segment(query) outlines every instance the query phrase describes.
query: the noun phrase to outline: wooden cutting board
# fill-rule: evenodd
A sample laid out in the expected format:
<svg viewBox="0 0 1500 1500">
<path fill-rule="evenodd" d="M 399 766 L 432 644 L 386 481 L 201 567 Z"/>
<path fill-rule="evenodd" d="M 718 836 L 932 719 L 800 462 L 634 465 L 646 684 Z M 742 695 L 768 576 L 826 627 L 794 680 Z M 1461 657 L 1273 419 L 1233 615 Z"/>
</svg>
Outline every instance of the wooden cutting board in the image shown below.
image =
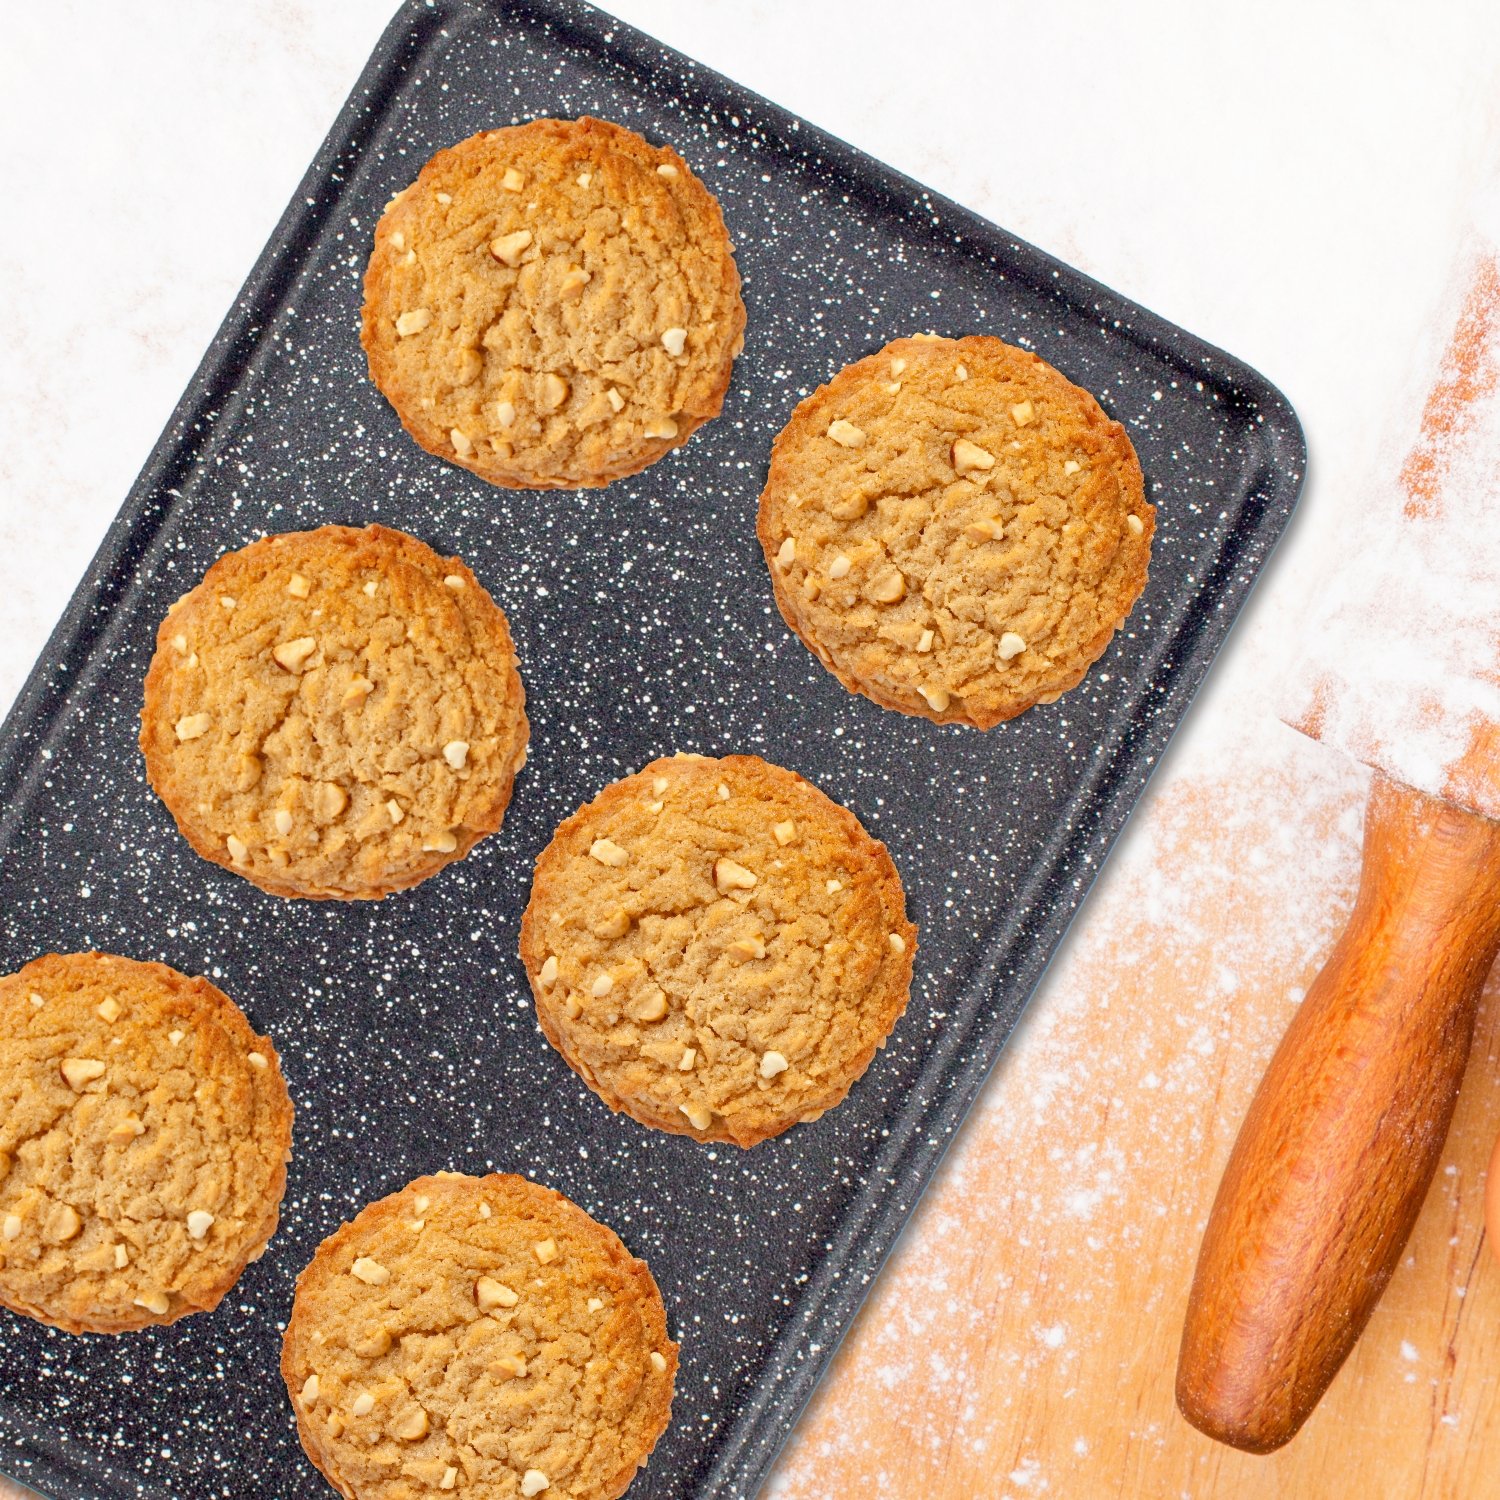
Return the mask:
<svg viewBox="0 0 1500 1500">
<path fill-rule="evenodd" d="M 1195 1433 L 1174 1410 L 1173 1376 L 1184 1307 L 1202 1227 L 1244 1110 L 1297 999 L 1316 972 L 1353 895 L 1365 774 L 1287 734 L 1286 767 L 1243 782 L 1173 784 L 1140 811 L 1122 858 L 1106 873 L 938 1181 L 933 1186 L 778 1466 L 776 1500 L 920 1494 L 926 1500 L 1120 1496 L 1201 1500 L 1417 1500 L 1500 1495 L 1500 1271 L 1481 1244 L 1484 1171 L 1500 1122 L 1500 969 L 1491 978 L 1449 1147 L 1402 1264 L 1358 1349 L 1301 1435 L 1286 1449 L 1261 1459 L 1228 1450 Z M 1303 862 L 1290 884 L 1283 877 L 1285 855 Z M 1279 807 L 1269 828 L 1256 818 Z"/>
</svg>

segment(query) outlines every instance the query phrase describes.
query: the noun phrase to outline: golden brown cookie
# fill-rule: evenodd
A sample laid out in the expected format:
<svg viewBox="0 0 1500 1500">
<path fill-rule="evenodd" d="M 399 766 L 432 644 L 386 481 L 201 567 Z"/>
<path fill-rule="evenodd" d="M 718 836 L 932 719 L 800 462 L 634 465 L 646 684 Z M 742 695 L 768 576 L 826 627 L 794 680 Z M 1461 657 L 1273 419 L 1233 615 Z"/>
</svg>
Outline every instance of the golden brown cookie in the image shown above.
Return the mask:
<svg viewBox="0 0 1500 1500">
<path fill-rule="evenodd" d="M 293 1112 L 273 1044 L 254 1032 L 234 1002 L 205 979 L 187 977 L 166 966 L 96 953 L 45 956 L 0 979 L 0 1304 L 69 1332 L 123 1332 L 213 1309 L 265 1247 L 277 1224 L 290 1150 Z"/>
<path fill-rule="evenodd" d="M 162 622 L 146 685 L 140 740 L 150 781 L 196 852 L 279 896 L 371 899 L 415 884 L 468 853 L 479 840 L 500 827 L 528 741 L 524 696 L 506 618 L 466 565 L 397 530 L 332 526 L 272 536 L 219 559 Z"/>
<path fill-rule="evenodd" d="M 897 872 L 884 845 L 871 838 L 855 817 L 796 774 L 749 755 L 715 759 L 692 755 L 662 759 L 610 786 L 561 825 L 539 859 L 521 934 L 521 951 L 546 1037 L 606 1104 L 658 1129 L 749 1146 L 820 1115 L 841 1101 L 869 1064 L 907 1004 L 916 942 Z"/>
<path fill-rule="evenodd" d="M 282 1369 L 308 1457 L 347 1500 L 420 1500 L 447 1489 L 478 1500 L 554 1495 L 572 1500 L 614 1500 L 623 1493 L 668 1424 L 677 1359 L 659 1291 L 645 1263 L 632 1257 L 614 1233 L 556 1192 L 512 1174 L 474 1177 L 444 1172 L 423 1178 L 365 1208 L 324 1242 L 300 1277 L 283 1345 Z"/>
<path fill-rule="evenodd" d="M 678 154 L 617 125 L 584 117 L 575 121 L 544 119 L 478 134 L 432 157 L 411 186 L 395 196 L 378 224 L 365 280 L 362 338 L 372 378 L 419 445 L 497 485 L 522 488 L 593 487 L 644 469 L 720 412 L 746 320 L 732 249 L 718 203 Z"/>
<path fill-rule="evenodd" d="M 778 605 L 789 626 L 846 687 L 900 712 L 987 729 L 1076 685 L 1105 649 L 1145 585 L 1154 523 L 1139 464 L 1125 430 L 1107 417 L 1093 397 L 1036 356 L 985 335 L 954 339 L 904 338 L 846 368 L 799 405 L 775 443 L 757 524 Z"/>
</svg>

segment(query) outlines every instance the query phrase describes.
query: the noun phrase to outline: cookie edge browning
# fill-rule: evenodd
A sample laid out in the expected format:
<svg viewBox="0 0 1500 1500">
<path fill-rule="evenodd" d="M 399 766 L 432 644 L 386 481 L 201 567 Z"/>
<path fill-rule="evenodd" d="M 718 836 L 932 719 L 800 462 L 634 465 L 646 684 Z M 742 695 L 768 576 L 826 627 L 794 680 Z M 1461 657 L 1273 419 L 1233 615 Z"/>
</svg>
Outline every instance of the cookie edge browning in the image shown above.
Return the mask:
<svg viewBox="0 0 1500 1500">
<path fill-rule="evenodd" d="M 396 194 L 378 219 L 362 284 L 360 344 L 366 355 L 369 377 L 396 415 L 406 433 L 422 450 L 499 488 L 534 491 L 596 489 L 641 472 L 687 442 L 698 429 L 721 414 L 742 345 L 747 317 L 733 244 L 717 198 L 672 145 L 654 146 L 635 130 L 585 114 L 574 120 L 546 117 L 479 132 L 434 153 L 409 185 Z M 443 431 L 424 429 L 393 394 L 400 389 L 393 356 L 396 340 L 382 321 L 382 308 L 391 304 L 387 257 L 379 253 L 391 231 L 388 222 L 390 211 L 409 192 L 440 174 L 450 157 L 490 137 L 540 128 L 561 139 L 598 134 L 640 156 L 653 166 L 670 165 L 700 192 L 711 229 L 717 231 L 724 248 L 724 289 L 732 302 L 734 327 L 726 345 L 728 351 L 717 383 L 689 410 L 673 413 L 679 420 L 678 434 L 670 439 L 644 439 L 640 458 L 579 478 L 537 479 L 503 467 L 459 458 Z"/>
<path fill-rule="evenodd" d="M 681 762 L 677 756 L 658 757 L 636 772 L 612 782 L 560 823 L 536 860 L 531 890 L 522 919 L 519 950 L 533 995 L 538 1021 L 548 1041 L 585 1085 L 613 1111 L 624 1114 L 645 1127 L 702 1141 L 732 1144 L 746 1150 L 802 1124 L 810 1124 L 842 1102 L 865 1073 L 894 1030 L 910 1002 L 919 930 L 906 914 L 904 884 L 886 845 L 869 833 L 857 816 L 800 774 L 752 754 L 733 754 L 721 757 L 695 757 L 719 765 L 738 762 L 760 773 L 787 778 L 821 798 L 865 863 L 861 873 L 875 880 L 885 900 L 889 932 L 900 934 L 906 946 L 901 957 L 901 975 L 879 1036 L 855 1056 L 840 1086 L 830 1085 L 827 1096 L 814 1112 L 784 1119 L 765 1128 L 732 1129 L 728 1118 L 715 1111 L 709 1129 L 696 1130 L 679 1111 L 657 1114 L 639 1101 L 611 1091 L 570 1050 L 547 1005 L 538 974 L 545 959 L 541 943 L 539 903 L 550 870 L 545 867 L 565 836 L 601 808 L 633 795 L 637 781 Z M 893 889 L 898 899 L 893 911 L 888 898 Z"/>
<path fill-rule="evenodd" d="M 179 599 L 170 607 L 158 627 L 151 663 L 145 680 L 138 741 L 145 760 L 148 783 L 171 816 L 180 834 L 198 855 L 277 898 L 338 901 L 375 900 L 414 887 L 467 856 L 483 839 L 500 830 L 512 799 L 515 780 L 525 762 L 530 733 L 524 682 L 520 677 L 518 657 L 506 615 L 461 556 L 443 557 L 417 536 L 377 524 L 361 527 L 332 524 L 301 532 L 274 533 L 220 556 L 182 599 L 215 583 L 215 577 L 252 554 L 271 549 L 282 537 L 337 538 L 355 546 L 361 543 L 389 544 L 402 553 L 413 547 L 424 550 L 444 573 L 462 577 L 494 611 L 502 646 L 508 651 L 517 686 L 517 737 L 509 780 L 482 829 L 465 829 L 454 851 L 446 855 L 432 850 L 433 857 L 410 877 L 357 891 L 311 890 L 234 864 L 226 849 L 213 847 L 182 820 L 167 790 L 182 791 L 172 772 L 171 751 L 175 743 L 170 726 L 162 720 L 161 704 L 172 662 L 171 627 Z"/>
<path fill-rule="evenodd" d="M 137 1316 L 122 1320 L 74 1319 L 51 1314 L 8 1298 L 0 1272 L 0 1307 L 71 1334 L 120 1334 L 172 1323 L 201 1312 L 212 1312 L 239 1280 L 248 1266 L 260 1258 L 278 1228 L 292 1146 L 295 1109 L 282 1072 L 280 1057 L 270 1037 L 257 1034 L 235 1000 L 204 977 L 186 975 L 168 965 L 95 950 L 66 954 L 55 952 L 38 955 L 8 977 L 18 980 L 38 965 L 72 961 L 108 959 L 147 970 L 167 988 L 192 999 L 200 1015 L 209 1015 L 247 1044 L 245 1051 L 257 1051 L 267 1058 L 266 1085 L 273 1108 L 271 1120 L 279 1146 L 260 1232 L 249 1242 L 236 1267 L 196 1303 L 159 1315 L 137 1307 Z"/>
<path fill-rule="evenodd" d="M 304 1287 L 331 1273 L 331 1264 L 349 1241 L 356 1240 L 368 1227 L 401 1217 L 402 1195 L 420 1187 L 438 1191 L 451 1187 L 455 1177 L 481 1190 L 489 1183 L 498 1191 L 540 1195 L 548 1212 L 578 1216 L 586 1232 L 601 1238 L 610 1255 L 619 1259 L 624 1273 L 629 1276 L 652 1333 L 660 1337 L 654 1346 L 667 1357 L 665 1400 L 651 1412 L 650 1437 L 640 1458 L 618 1477 L 599 1500 L 619 1500 L 647 1461 L 669 1425 L 679 1361 L 679 1346 L 670 1336 L 663 1297 L 646 1261 L 632 1254 L 615 1231 L 556 1190 L 515 1173 L 490 1173 L 482 1177 L 440 1172 L 418 1177 L 368 1205 L 322 1240 L 313 1256 L 296 1278 L 292 1309 L 281 1343 L 280 1370 L 296 1420 L 299 1439 L 310 1462 L 346 1500 L 359 1500 L 354 1491 L 337 1476 L 332 1455 L 321 1455 L 301 1406 L 301 1389 L 310 1370 L 304 1352 L 311 1320 L 301 1299 Z"/>
<path fill-rule="evenodd" d="M 845 366 L 797 405 L 773 443 L 767 478 L 759 500 L 756 528 L 778 610 L 788 628 L 844 688 L 885 708 L 940 724 L 962 724 L 985 732 L 1039 705 L 1051 703 L 1081 683 L 1128 618 L 1147 583 L 1156 509 L 1146 501 L 1143 469 L 1123 425 L 1108 416 L 1091 392 L 1076 384 L 1040 356 L 990 335 L 966 335 L 954 340 L 909 336 L 893 340 L 880 349 Z M 999 704 L 991 712 L 969 712 L 969 699 L 954 699 L 964 707 L 935 711 L 914 689 L 909 698 L 898 697 L 849 673 L 803 628 L 776 563 L 777 542 L 771 523 L 780 512 L 783 494 L 778 473 L 778 458 L 796 442 L 815 431 L 814 417 L 849 384 L 857 383 L 876 362 L 909 350 L 910 346 L 927 351 L 935 341 L 951 346 L 955 354 L 967 349 L 988 356 L 998 348 L 1042 370 L 1044 379 L 1060 381 L 1102 426 L 1102 434 L 1112 449 L 1130 510 L 1144 521 L 1140 566 L 1126 578 L 1127 601 L 1117 620 L 1083 648 L 1080 668 L 1043 692 Z"/>
</svg>

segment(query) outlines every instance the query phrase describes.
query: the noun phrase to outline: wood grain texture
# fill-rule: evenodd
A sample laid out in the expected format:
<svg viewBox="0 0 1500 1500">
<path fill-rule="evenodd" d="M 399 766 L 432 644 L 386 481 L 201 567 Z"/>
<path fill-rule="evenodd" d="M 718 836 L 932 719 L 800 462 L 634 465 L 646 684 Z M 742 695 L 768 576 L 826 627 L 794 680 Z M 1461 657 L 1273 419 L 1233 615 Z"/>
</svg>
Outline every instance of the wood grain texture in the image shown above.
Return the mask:
<svg viewBox="0 0 1500 1500">
<path fill-rule="evenodd" d="M 1198 1434 L 1174 1409 L 1173 1374 L 1193 1263 L 1219 1177 L 1255 1087 L 1354 899 L 1363 779 L 1310 744 L 1260 786 L 1178 785 L 1137 814 L 1148 826 L 1092 896 L 1078 940 L 1054 971 L 783 1457 L 771 1492 L 780 1500 L 829 1500 L 854 1494 L 922 1494 L 930 1500 L 1030 1500 L 1034 1495 L 1204 1500 L 1318 1500 L 1356 1494 L 1380 1500 L 1441 1500 L 1491 1493 L 1500 1459 L 1500 1270 L 1481 1247 L 1485 1167 L 1500 1118 L 1500 973 L 1492 975 L 1479 1009 L 1472 1060 L 1445 1151 L 1407 1250 L 1359 1345 L 1296 1440 L 1266 1458 L 1233 1451 Z M 1312 868 L 1275 870 L 1281 835 L 1234 811 L 1278 803 L 1309 823 L 1288 847 L 1315 851 Z M 1149 840 L 1160 852 L 1147 862 L 1132 853 Z"/>
<path fill-rule="evenodd" d="M 1478 999 L 1500 943 L 1500 825 L 1377 776 L 1366 811 L 1361 885 L 1350 920 L 1291 1023 L 1249 1108 L 1212 1209 L 1190 1295 L 1176 1382 L 1182 1414 L 1211 1437 L 1257 1454 L 1276 1449 L 1294 1436 L 1344 1362 L 1394 1271 L 1436 1170 L 1467 1061 Z"/>
</svg>

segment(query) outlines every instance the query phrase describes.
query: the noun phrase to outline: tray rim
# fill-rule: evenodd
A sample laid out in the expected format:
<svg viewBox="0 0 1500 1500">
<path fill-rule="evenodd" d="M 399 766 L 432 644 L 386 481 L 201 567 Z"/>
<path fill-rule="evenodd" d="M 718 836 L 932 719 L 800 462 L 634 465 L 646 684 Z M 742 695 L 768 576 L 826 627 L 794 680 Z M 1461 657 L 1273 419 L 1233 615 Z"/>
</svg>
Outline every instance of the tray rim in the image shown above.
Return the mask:
<svg viewBox="0 0 1500 1500">
<path fill-rule="evenodd" d="M 295 298 L 300 260 L 351 189 L 352 180 L 333 181 L 330 168 L 360 147 L 370 99 L 426 51 L 433 34 L 457 13 L 524 13 L 639 73 L 671 66 L 703 89 L 735 99 L 767 134 L 794 135 L 808 157 L 831 161 L 906 209 L 919 203 L 974 243 L 1003 242 L 1007 270 L 1131 329 L 1129 338 L 1253 406 L 1262 443 L 1244 450 L 1259 458 L 1270 479 L 1241 549 L 1258 540 L 1264 551 L 1250 573 L 1226 580 L 1214 600 L 1218 630 L 1198 629 L 1178 654 L 1162 707 L 1131 746 L 1119 736 L 1073 795 L 1091 810 L 1086 831 L 1056 829 L 988 939 L 987 952 L 1002 951 L 1012 928 L 1028 928 L 1035 962 L 996 977 L 987 962 L 970 983 L 1016 990 L 1024 996 L 1014 1016 L 967 1033 L 969 1056 L 942 1072 L 944 1095 L 922 1105 L 920 1086 L 891 1121 L 890 1138 L 902 1148 L 883 1192 L 860 1199 L 825 1252 L 713 1453 L 699 1493 L 751 1497 L 758 1492 L 1019 1022 L 1290 522 L 1306 480 L 1307 444 L 1299 419 L 1285 395 L 1254 367 L 924 184 L 586 0 L 404 0 L 381 35 L 180 397 L 0 727 L 0 850 L 7 846 L 33 780 L 46 772 L 42 745 L 85 688 L 93 644 L 136 575 L 131 554 L 144 549 L 175 507 L 151 502 L 158 495 L 176 498 L 168 479 L 194 429 L 229 400 L 237 377 L 282 306 Z M 100 1494 L 101 1475 L 45 1445 L 0 1402 L 0 1475 L 10 1477 L 6 1454 L 24 1450 L 32 1471 L 19 1485 L 45 1483 L 56 1500 Z M 1048 875 L 1068 868 L 1061 844 L 1079 848 L 1073 898 L 1050 905 L 1039 925 L 1022 919 L 1037 907 L 1030 894 Z M 1120 756 L 1131 768 L 1101 795 L 1094 785 Z M 941 1060 L 936 1042 L 921 1066 L 920 1083 Z M 169 1491 L 136 1483 L 138 1496 L 170 1500 Z"/>
</svg>

